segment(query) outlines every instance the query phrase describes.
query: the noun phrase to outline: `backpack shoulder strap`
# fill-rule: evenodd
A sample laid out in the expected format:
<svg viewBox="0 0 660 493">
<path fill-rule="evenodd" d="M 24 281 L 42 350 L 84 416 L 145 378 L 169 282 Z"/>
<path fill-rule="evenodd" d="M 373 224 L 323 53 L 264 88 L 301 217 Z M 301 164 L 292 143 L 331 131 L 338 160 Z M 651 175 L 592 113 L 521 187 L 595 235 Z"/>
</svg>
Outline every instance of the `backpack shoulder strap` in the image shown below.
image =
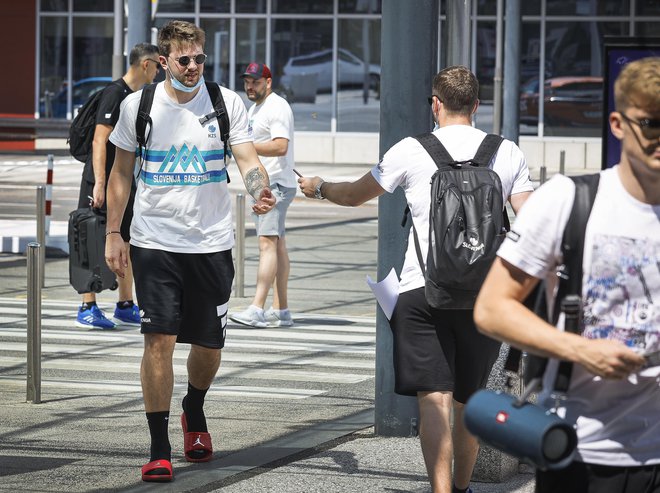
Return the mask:
<svg viewBox="0 0 660 493">
<path fill-rule="evenodd" d="M 143 87 L 140 100 L 135 124 L 136 134 L 136 138 L 138 145 L 138 154 L 140 161 L 140 165 L 136 179 L 139 178 L 146 156 L 146 146 L 151 134 L 153 126 L 153 122 L 150 116 L 151 109 L 157 84 L 156 82 Z M 147 126 L 149 126 L 149 133 L 147 134 Z"/>
<path fill-rule="evenodd" d="M 220 132 L 220 136 L 224 146 L 224 155 L 225 165 L 227 160 L 230 124 L 229 119 L 221 89 L 218 83 L 206 81 L 205 84 L 213 105 L 214 111 L 205 115 L 199 119 L 201 125 L 203 125 L 214 118 L 217 120 Z"/>
<path fill-rule="evenodd" d="M 150 116 L 150 113 L 157 84 L 158 83 L 153 83 L 145 86 L 142 90 L 136 121 L 136 136 L 138 144 L 141 149 L 145 147 L 150 135 L 153 122 Z M 147 136 L 146 132 L 147 124 L 149 127 L 149 133 Z"/>
<path fill-rule="evenodd" d="M 452 156 L 448 152 L 440 140 L 431 133 L 426 133 L 414 137 L 422 146 L 432 158 L 439 169 L 446 167 L 455 162 Z"/>
<path fill-rule="evenodd" d="M 579 333 L 581 329 L 581 311 L 579 300 L 582 294 L 583 264 L 584 243 L 586 227 L 597 192 L 600 174 L 590 174 L 570 178 L 575 182 L 575 195 L 572 209 L 562 239 L 562 247 L 563 264 L 560 269 L 559 284 L 553 311 L 553 324 L 557 323 L 563 302 L 571 296 L 576 302 L 577 308 L 573 323 L 568 322 L 568 313 L 565 329 L 571 332 Z M 559 365 L 553 389 L 565 393 L 569 387 L 573 364 L 563 360 Z"/>
<path fill-rule="evenodd" d="M 551 323 L 556 324 L 561 308 L 561 300 L 568 295 L 581 295 L 583 271 L 582 267 L 585 231 L 598 188 L 600 174 L 595 174 L 570 177 L 575 183 L 575 196 L 572 208 L 563 234 L 561 246 L 564 263 L 561 272 L 558 290 Z M 544 283 L 540 282 L 527 300 L 527 306 L 540 316 L 547 313 L 545 302 Z M 563 391 L 567 390 L 572 370 L 572 363 L 562 362 L 559 367 L 554 389 Z M 509 354 L 505 363 L 505 368 L 510 371 L 517 372 L 520 364 L 521 352 L 516 348 L 510 347 Z M 528 365 L 531 373 L 530 378 L 539 378 L 544 369 L 546 358 L 531 357 Z"/>
<path fill-rule="evenodd" d="M 576 295 L 581 296 L 583 271 L 582 264 L 586 226 L 589 218 L 598 188 L 600 175 L 596 174 L 584 175 L 571 177 L 575 184 L 575 195 L 573 204 L 563 236 L 561 246 L 563 261 L 563 265 L 559 276 L 560 280 L 556 299 L 560 301 L 567 295 Z M 559 315 L 560 305 L 558 301 L 554 306 L 552 323 L 556 323 Z"/>
<path fill-rule="evenodd" d="M 495 134 L 487 134 L 486 136 L 480 145 L 472 161 L 480 167 L 487 167 L 491 160 L 498 150 L 504 138 Z"/>
</svg>

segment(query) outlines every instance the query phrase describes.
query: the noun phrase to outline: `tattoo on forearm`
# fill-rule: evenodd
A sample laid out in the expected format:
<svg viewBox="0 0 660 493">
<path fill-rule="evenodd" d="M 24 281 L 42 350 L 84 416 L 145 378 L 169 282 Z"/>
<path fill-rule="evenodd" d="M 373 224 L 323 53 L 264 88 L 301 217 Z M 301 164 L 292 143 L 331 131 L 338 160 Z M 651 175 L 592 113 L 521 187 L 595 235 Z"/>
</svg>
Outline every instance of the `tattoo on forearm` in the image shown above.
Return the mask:
<svg viewBox="0 0 660 493">
<path fill-rule="evenodd" d="M 260 193 L 263 188 L 269 186 L 269 181 L 267 176 L 257 167 L 249 170 L 246 174 L 245 179 L 246 189 L 254 198 L 258 198 Z"/>
</svg>

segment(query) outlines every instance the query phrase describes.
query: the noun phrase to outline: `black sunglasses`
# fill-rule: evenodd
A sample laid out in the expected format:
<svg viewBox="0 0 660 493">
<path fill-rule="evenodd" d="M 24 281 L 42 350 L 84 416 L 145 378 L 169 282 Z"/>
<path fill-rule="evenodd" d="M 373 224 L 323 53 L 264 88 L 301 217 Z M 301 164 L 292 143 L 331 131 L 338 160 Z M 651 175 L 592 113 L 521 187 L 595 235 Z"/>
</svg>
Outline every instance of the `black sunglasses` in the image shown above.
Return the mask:
<svg viewBox="0 0 660 493">
<path fill-rule="evenodd" d="M 194 60 L 195 64 L 198 65 L 204 64 L 207 58 L 207 55 L 202 53 L 203 54 L 198 54 L 192 57 L 185 55 L 178 58 L 173 58 L 180 66 L 185 67 L 189 65 L 192 60 Z"/>
<path fill-rule="evenodd" d="M 648 140 L 655 140 L 660 138 L 660 120 L 648 119 L 642 119 L 638 121 L 633 119 L 632 119 L 623 113 L 620 113 L 621 115 L 627 122 L 636 124 L 640 127 L 642 135 Z"/>
<path fill-rule="evenodd" d="M 432 95 L 427 98 L 427 100 L 429 105 L 432 106 L 433 104 L 433 97 L 438 98 L 438 99 L 441 103 L 443 102 L 441 98 L 439 96 L 435 95 Z"/>
</svg>

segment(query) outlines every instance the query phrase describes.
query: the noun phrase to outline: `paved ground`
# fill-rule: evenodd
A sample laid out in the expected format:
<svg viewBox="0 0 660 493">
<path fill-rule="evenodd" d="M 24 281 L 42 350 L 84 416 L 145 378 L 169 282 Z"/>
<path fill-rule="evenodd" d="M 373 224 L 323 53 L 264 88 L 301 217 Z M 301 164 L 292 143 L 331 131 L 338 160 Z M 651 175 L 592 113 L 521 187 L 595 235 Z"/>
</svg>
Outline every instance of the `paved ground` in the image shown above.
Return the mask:
<svg viewBox="0 0 660 493">
<path fill-rule="evenodd" d="M 373 435 L 375 339 L 377 335 L 374 300 L 364 281 L 367 274 L 376 278 L 378 229 L 376 201 L 354 210 L 298 197 L 291 209 L 288 238 L 292 265 L 289 300 L 297 323 L 292 329 L 250 330 L 231 324 L 220 373 L 207 400 L 207 414 L 216 449 L 212 463 L 190 464 L 182 461 L 178 402 L 184 391 L 186 347 L 178 348 L 175 357 L 175 394 L 170 435 L 174 451 L 175 481 L 167 485 L 146 485 L 139 480 L 139 466 L 144 462 L 148 440 L 139 387 L 141 338 L 135 329 L 125 328 L 105 332 L 80 330 L 72 322 L 79 296 L 69 287 L 67 259 L 48 258 L 43 296 L 42 345 L 42 404 L 26 403 L 26 259 L 20 254 L 0 253 L 0 491 L 149 491 L 306 492 L 430 492 L 417 437 L 387 438 Z M 30 219 L 34 186 L 29 178 L 45 171 L 43 157 L 34 157 L 32 164 L 0 163 L 0 219 Z M 60 162 L 53 221 L 63 221 L 74 205 L 80 170 L 75 163 Z M 233 297 L 230 310 L 245 308 L 253 294 L 258 252 L 248 219 L 244 298 Z M 474 493 L 533 492 L 533 476 L 526 469 L 501 483 L 473 483 Z M 336 180 L 356 178 L 366 171 L 363 167 L 323 167 L 309 164 L 298 167 L 305 174 L 319 174 Z M 110 309 L 116 295 L 106 291 L 98 297 L 103 308 Z M 240 183 L 232 183 L 232 193 L 240 191 Z"/>
</svg>

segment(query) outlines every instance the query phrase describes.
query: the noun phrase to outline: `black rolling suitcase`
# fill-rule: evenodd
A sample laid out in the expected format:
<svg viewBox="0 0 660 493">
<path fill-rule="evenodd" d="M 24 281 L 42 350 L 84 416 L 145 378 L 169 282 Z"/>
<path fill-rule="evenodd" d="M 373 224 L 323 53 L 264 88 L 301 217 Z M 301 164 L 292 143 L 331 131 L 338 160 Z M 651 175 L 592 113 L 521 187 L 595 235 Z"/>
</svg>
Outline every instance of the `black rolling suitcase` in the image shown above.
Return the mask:
<svg viewBox="0 0 660 493">
<path fill-rule="evenodd" d="M 97 209 L 88 208 L 78 209 L 70 213 L 68 228 L 69 260 L 69 269 L 70 283 L 78 293 L 93 292 L 97 293 L 107 289 L 115 290 L 118 286 L 115 274 L 109 269 L 105 261 L 105 245 L 106 217 L 105 213 Z"/>
</svg>

